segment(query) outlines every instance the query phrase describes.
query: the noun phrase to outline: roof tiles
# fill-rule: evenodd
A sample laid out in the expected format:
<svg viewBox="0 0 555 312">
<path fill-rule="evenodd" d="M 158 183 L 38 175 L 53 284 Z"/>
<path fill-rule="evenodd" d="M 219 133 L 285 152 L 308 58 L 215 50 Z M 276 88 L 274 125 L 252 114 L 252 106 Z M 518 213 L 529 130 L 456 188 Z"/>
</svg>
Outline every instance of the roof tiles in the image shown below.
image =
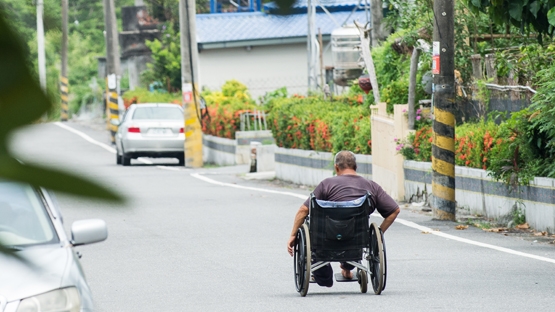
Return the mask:
<svg viewBox="0 0 555 312">
<path fill-rule="evenodd" d="M 197 14 L 196 18 L 197 40 L 199 44 L 240 41 L 272 39 L 291 38 L 307 36 L 308 23 L 306 14 L 278 15 L 267 14 L 260 12 L 252 13 L 232 13 L 210 14 Z M 357 11 L 351 15 L 351 12 L 331 12 L 333 19 L 325 13 L 316 13 L 315 26 L 316 31 L 320 28 L 323 35 L 329 35 L 335 29 L 344 23 L 351 24 L 356 20 L 364 24 L 367 20 L 366 12 L 362 11 Z"/>
</svg>

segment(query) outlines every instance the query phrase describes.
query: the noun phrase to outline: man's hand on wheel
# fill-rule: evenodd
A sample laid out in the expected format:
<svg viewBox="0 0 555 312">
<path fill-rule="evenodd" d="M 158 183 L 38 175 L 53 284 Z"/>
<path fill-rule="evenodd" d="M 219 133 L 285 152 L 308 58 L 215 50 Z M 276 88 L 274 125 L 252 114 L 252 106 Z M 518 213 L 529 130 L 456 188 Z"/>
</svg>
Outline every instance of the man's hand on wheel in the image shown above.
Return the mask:
<svg viewBox="0 0 555 312">
<path fill-rule="evenodd" d="M 288 254 L 289 252 L 290 256 L 293 256 L 293 250 L 296 239 L 296 236 L 290 236 L 290 237 L 287 244 Z"/>
</svg>

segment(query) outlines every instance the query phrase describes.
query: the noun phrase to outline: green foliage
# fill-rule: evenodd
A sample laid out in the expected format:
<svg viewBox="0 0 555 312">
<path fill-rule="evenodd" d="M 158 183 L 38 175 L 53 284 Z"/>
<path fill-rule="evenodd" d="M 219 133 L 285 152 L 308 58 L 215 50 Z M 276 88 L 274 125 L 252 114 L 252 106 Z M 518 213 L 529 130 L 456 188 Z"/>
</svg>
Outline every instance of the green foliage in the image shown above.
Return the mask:
<svg viewBox="0 0 555 312">
<path fill-rule="evenodd" d="M 68 71 L 70 111 L 74 113 L 83 105 L 100 101 L 103 83 L 95 83 L 94 79 L 97 75 L 97 57 L 105 54 L 104 24 L 103 1 L 71 0 L 69 4 L 69 33 L 68 40 L 69 46 L 68 61 L 69 67 Z M 59 88 L 61 41 L 61 6 L 59 0 L 44 0 L 44 17 L 45 41 L 47 76 L 47 94 L 53 104 L 49 110 L 49 119 L 56 119 L 59 114 L 59 105 L 60 101 Z M 27 0 L 1 0 L 0 5 L 0 10 L 5 13 L 10 25 L 21 38 L 23 47 L 22 52 L 33 76 L 38 79 L 36 24 L 36 10 L 35 1 Z M 120 7 L 134 4 L 134 0 L 115 0 L 116 14 L 120 15 Z"/>
<path fill-rule="evenodd" d="M 413 2 L 401 0 L 387 0 L 389 12 L 385 20 L 388 25 L 394 29 L 410 29 L 415 30 L 424 27 L 429 27 L 429 33 L 431 33 L 431 26 L 433 22 L 433 1 L 429 0 L 416 0 Z"/>
<path fill-rule="evenodd" d="M 222 87 L 222 92 L 206 90 L 201 93 L 206 101 L 208 114 L 203 116 L 202 121 L 202 128 L 204 133 L 224 138 L 234 139 L 236 131 L 240 130 L 241 118 L 241 113 L 251 112 L 255 110 L 261 110 L 251 98 L 245 85 L 235 80 L 231 80 L 226 82 Z"/>
<path fill-rule="evenodd" d="M 526 223 L 525 205 L 522 200 L 518 200 L 513 206 L 512 215 L 512 220 L 515 225 L 520 225 Z"/>
<path fill-rule="evenodd" d="M 278 98 L 287 98 L 288 94 L 288 92 L 286 87 L 282 87 L 270 92 L 266 92 L 264 96 L 259 97 L 259 99 L 260 103 L 264 105 L 269 102 L 273 99 Z"/>
<path fill-rule="evenodd" d="M 499 1 L 473 0 L 465 0 L 468 6 L 474 13 L 483 12 L 488 14 L 492 21 L 498 25 L 509 26 L 511 25 L 519 28 L 521 32 L 529 33 L 535 31 L 539 34 L 538 39 L 541 44 L 542 40 L 542 35 L 546 35 L 552 38 L 555 25 L 555 4 L 551 1 L 545 1 L 537 0 L 533 1 L 523 0 Z"/>
<path fill-rule="evenodd" d="M 433 133 L 431 125 L 426 125 L 415 131 L 414 135 L 409 135 L 404 145 L 399 148 L 402 149 L 413 149 L 413 153 L 409 151 L 406 151 L 400 152 L 405 155 L 415 157 L 406 159 L 412 160 L 430 162 L 432 154 L 432 135 Z"/>
<path fill-rule="evenodd" d="M 122 96 L 126 107 L 132 104 L 137 103 L 168 103 L 181 104 L 181 93 L 171 93 L 151 92 L 144 88 L 135 88 L 137 89 L 126 91 Z"/>
<path fill-rule="evenodd" d="M 489 167 L 491 159 L 495 157 L 494 149 L 495 150 L 499 149 L 499 145 L 503 145 L 504 141 L 497 138 L 497 134 L 499 127 L 492 121 L 482 121 L 475 123 L 466 123 L 456 127 L 455 146 L 455 164 L 457 165 L 485 169 Z"/>
<path fill-rule="evenodd" d="M 543 46 L 537 43 L 523 44 L 521 43 L 517 49 L 505 49 L 496 51 L 496 59 L 501 61 L 496 62 L 496 66 L 497 74 L 500 79 L 500 83 L 504 84 L 506 79 L 512 71 L 514 76 L 519 79 L 521 85 L 529 82 L 533 82 L 537 73 L 544 68 L 550 67 L 555 61 L 555 44 L 543 45 Z"/>
<path fill-rule="evenodd" d="M 53 190 L 83 196 L 121 201 L 120 196 L 97 184 L 74 175 L 57 170 L 44 168 L 27 161 L 23 164 L 14 158 L 9 149 L 8 138 L 15 130 L 32 123 L 39 119 L 52 105 L 48 98 L 42 91 L 27 66 L 25 54 L 19 43 L 16 35 L 10 30 L 1 12 L 0 15 L 0 46 L 4 47 L 0 51 L 0 99 L 0 147 L 0 178 L 27 183 L 36 186 L 41 186 Z"/>
<path fill-rule="evenodd" d="M 155 39 L 152 41 L 147 40 L 146 43 L 147 47 L 151 50 L 153 62 L 148 64 L 147 65 L 148 70 L 142 73 L 142 81 L 147 85 L 157 81 L 163 84 L 168 92 L 175 92 L 181 89 L 181 58 L 180 37 L 180 33 L 175 30 L 173 23 L 168 23 L 167 25 L 163 25 L 162 28 L 161 40 Z"/>
<path fill-rule="evenodd" d="M 319 97 L 304 97 L 294 96 L 290 98 L 277 98 L 272 100 L 267 104 L 268 112 L 268 121 L 277 145 L 282 147 L 321 151 L 334 152 L 342 150 L 349 150 L 361 154 L 371 154 L 370 128 L 369 111 L 366 105 L 362 105 L 358 101 L 358 97 L 337 97 L 332 101 L 326 101 Z"/>
</svg>

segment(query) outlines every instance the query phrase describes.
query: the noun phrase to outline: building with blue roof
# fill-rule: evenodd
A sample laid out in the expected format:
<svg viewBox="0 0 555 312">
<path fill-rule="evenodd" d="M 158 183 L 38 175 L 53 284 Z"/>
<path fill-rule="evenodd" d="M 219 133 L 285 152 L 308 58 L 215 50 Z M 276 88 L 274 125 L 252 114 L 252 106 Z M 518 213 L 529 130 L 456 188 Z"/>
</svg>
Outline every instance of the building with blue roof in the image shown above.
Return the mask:
<svg viewBox="0 0 555 312">
<path fill-rule="evenodd" d="M 218 89 L 228 80 L 235 79 L 247 85 L 252 95 L 256 97 L 285 86 L 291 94 L 296 93 L 305 94 L 308 86 L 307 37 L 308 21 L 306 11 L 306 1 L 299 1 L 291 9 L 297 14 L 283 15 L 262 12 L 197 14 L 196 19 L 197 40 L 199 52 L 199 85 L 211 89 Z M 345 24 L 352 24 L 355 20 L 364 24 L 370 20 L 370 11 L 358 6 L 359 2 L 351 0 L 328 0 L 325 6 L 329 14 L 320 9 L 316 11 L 315 30 L 321 32 L 323 41 L 323 59 L 324 67 L 332 66 L 331 49 L 329 45 L 331 32 Z M 264 5 L 267 12 L 276 12 L 272 3 Z"/>
</svg>

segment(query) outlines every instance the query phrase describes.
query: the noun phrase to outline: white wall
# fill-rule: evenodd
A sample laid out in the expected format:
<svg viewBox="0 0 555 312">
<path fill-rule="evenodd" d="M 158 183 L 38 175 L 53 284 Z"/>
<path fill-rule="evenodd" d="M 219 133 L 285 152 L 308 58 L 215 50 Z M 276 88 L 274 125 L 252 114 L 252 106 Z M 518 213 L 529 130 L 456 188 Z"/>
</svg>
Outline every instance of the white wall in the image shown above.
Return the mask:
<svg viewBox="0 0 555 312">
<path fill-rule="evenodd" d="M 250 92 L 254 99 L 265 94 L 265 92 L 272 91 L 285 86 L 287 87 L 289 94 L 306 94 L 307 86 L 307 50 L 306 43 L 275 45 L 263 46 L 253 46 L 249 51 L 244 47 L 235 48 L 213 49 L 201 50 L 199 54 L 199 73 L 200 87 L 205 86 L 212 90 L 219 89 L 228 80 L 235 79 L 247 85 Z M 324 53 L 324 66 L 331 66 L 331 48 Z M 324 46 L 328 43 L 324 42 Z"/>
</svg>

